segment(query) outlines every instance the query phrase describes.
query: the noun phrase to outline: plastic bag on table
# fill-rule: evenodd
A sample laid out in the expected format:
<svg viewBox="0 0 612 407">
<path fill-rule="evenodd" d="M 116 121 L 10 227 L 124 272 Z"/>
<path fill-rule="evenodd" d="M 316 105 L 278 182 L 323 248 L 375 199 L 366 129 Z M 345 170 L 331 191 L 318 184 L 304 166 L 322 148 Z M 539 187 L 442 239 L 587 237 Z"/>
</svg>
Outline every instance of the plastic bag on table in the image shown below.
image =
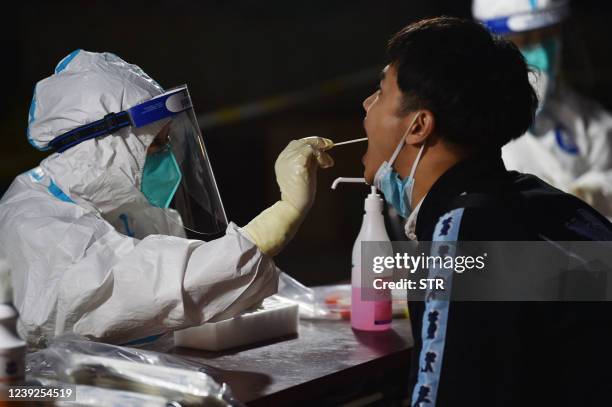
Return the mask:
<svg viewBox="0 0 612 407">
<path fill-rule="evenodd" d="M 76 335 L 64 335 L 51 340 L 47 348 L 28 354 L 26 358 L 26 377 L 31 380 L 54 380 L 67 383 L 138 393 L 163 398 L 169 402 L 175 402 L 182 406 L 200 405 L 223 406 L 241 406 L 233 397 L 227 384 L 220 384 L 213 378 L 218 376 L 213 368 L 185 359 L 161 353 L 95 342 Z"/>
<path fill-rule="evenodd" d="M 83 407 L 169 407 L 174 405 L 163 397 L 127 391 L 77 384 L 74 389 L 75 395 L 75 401 L 57 399 L 53 401 L 53 406 L 60 407 L 75 407 L 73 406 Z M 62 387 L 66 384 L 55 380 L 45 379 L 41 379 L 32 384 L 49 388 L 57 388 Z"/>
<path fill-rule="evenodd" d="M 342 284 L 308 287 L 305 286 L 284 272 L 281 272 L 279 280 L 279 286 L 277 295 L 294 302 L 299 305 L 299 309 L 300 317 L 306 319 L 318 319 L 345 320 L 350 319 L 351 305 L 351 284 Z M 392 308 L 394 317 L 404 318 L 408 318 L 407 293 L 401 290 L 393 290 L 392 295 Z"/>
<path fill-rule="evenodd" d="M 305 286 L 284 272 L 280 272 L 278 291 L 277 295 L 298 304 L 300 317 L 306 319 L 319 319 L 338 320 L 350 318 L 350 308 L 351 286 L 348 284 L 314 287 L 310 288 Z"/>
</svg>

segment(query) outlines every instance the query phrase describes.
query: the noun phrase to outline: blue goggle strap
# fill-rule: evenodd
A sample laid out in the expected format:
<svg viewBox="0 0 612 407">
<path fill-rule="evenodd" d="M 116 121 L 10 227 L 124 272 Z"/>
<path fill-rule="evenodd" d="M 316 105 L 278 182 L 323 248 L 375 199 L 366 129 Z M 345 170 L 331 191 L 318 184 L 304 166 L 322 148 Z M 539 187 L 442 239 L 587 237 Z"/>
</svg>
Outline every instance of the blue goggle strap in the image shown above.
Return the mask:
<svg viewBox="0 0 612 407">
<path fill-rule="evenodd" d="M 120 129 L 131 125 L 129 114 L 126 111 L 117 113 L 110 113 L 104 116 L 104 118 L 71 130 L 55 138 L 49 143 L 49 147 L 57 152 L 62 152 L 84 141 L 97 137 L 106 135 L 115 132 Z"/>
<path fill-rule="evenodd" d="M 192 107 L 190 96 L 186 87 L 180 87 L 121 112 L 117 113 L 110 113 L 106 115 L 101 119 L 85 125 L 75 128 L 55 138 L 49 143 L 49 147 L 55 151 L 60 153 L 86 140 L 111 134 L 124 127 L 131 126 L 138 128 L 175 115 Z"/>
</svg>

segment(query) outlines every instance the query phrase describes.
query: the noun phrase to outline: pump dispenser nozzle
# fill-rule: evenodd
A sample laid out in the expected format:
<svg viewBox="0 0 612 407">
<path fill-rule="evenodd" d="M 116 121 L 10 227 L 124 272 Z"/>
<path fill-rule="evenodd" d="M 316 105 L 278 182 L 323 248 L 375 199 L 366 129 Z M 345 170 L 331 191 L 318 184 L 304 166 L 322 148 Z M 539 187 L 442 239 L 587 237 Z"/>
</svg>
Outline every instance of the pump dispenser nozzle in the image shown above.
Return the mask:
<svg viewBox="0 0 612 407">
<path fill-rule="evenodd" d="M 337 188 L 338 184 L 343 183 L 361 183 L 366 184 L 365 178 L 345 177 L 338 177 L 340 178 L 336 178 L 332 184 L 331 189 L 334 190 Z"/>
</svg>

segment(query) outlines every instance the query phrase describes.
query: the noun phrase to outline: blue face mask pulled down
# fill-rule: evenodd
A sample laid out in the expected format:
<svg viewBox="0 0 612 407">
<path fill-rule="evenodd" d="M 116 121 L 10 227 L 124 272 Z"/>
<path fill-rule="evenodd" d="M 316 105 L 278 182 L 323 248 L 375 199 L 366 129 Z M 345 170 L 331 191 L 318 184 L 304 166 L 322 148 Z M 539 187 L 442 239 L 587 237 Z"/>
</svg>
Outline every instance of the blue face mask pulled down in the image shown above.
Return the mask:
<svg viewBox="0 0 612 407">
<path fill-rule="evenodd" d="M 412 194 L 414 186 L 414 175 L 424 149 L 424 143 L 421 148 L 412 166 L 409 176 L 402 181 L 397 173 L 393 169 L 393 164 L 405 142 L 405 137 L 412 128 L 417 119 L 416 115 L 412 123 L 401 139 L 392 156 L 388 162 L 386 161 L 380 166 L 375 175 L 374 180 L 374 186 L 383 193 L 386 201 L 395 208 L 395 209 L 403 218 L 408 218 L 412 211 Z"/>
<path fill-rule="evenodd" d="M 143 174 L 141 186 L 141 191 L 152 205 L 161 208 L 168 208 L 180 184 L 182 177 L 180 168 L 170 147 L 168 145 L 160 151 L 147 156 L 143 170 Z"/>
</svg>

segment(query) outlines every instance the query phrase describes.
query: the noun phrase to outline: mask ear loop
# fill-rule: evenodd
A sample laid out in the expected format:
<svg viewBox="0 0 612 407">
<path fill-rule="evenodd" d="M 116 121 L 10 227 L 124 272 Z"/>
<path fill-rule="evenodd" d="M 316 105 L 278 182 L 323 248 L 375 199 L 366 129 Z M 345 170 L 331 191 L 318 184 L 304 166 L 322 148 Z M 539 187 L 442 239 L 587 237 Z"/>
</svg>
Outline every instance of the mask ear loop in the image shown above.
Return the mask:
<svg viewBox="0 0 612 407">
<path fill-rule="evenodd" d="M 396 159 L 404 145 L 406 137 L 406 136 L 412 129 L 416 121 L 419 116 L 417 114 L 413 119 L 410 125 L 405 132 L 402 137 L 394 152 L 389 161 L 389 165 L 392 165 Z"/>
<path fill-rule="evenodd" d="M 425 146 L 425 142 L 423 142 L 423 143 L 412 166 L 410 173 L 407 179 L 412 179 L 412 187 L 410 188 L 410 192 L 408 197 L 408 203 L 412 208 L 412 195 L 414 184 L 414 176 L 416 172 L 416 169 L 421 158 Z M 416 117 L 415 120 L 416 122 Z"/>
<path fill-rule="evenodd" d="M 409 175 L 410 178 L 413 178 L 416 171 L 417 165 L 420 160 L 421 157 L 424 150 L 425 144 L 424 142 L 418 153 L 414 163 L 413 164 L 411 171 Z"/>
</svg>

